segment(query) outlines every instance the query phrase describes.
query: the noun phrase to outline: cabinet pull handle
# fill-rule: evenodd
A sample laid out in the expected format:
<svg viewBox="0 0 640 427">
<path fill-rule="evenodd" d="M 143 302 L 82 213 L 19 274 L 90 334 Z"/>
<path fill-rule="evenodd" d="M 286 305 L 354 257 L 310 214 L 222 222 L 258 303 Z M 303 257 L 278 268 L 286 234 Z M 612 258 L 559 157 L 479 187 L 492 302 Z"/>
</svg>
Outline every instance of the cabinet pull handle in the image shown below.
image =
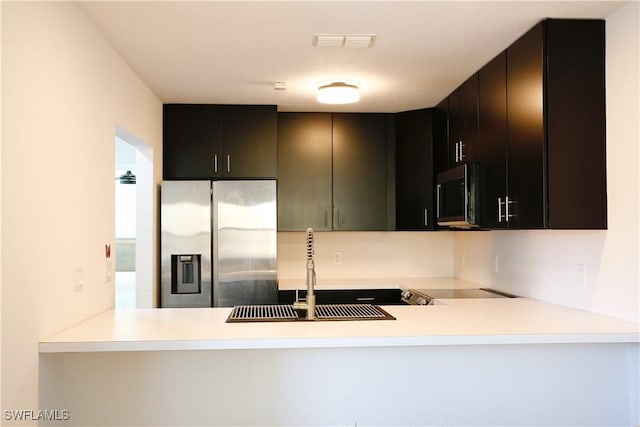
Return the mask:
<svg viewBox="0 0 640 427">
<path fill-rule="evenodd" d="M 340 209 L 337 209 L 337 226 L 340 227 L 341 225 L 341 218 Z"/>
<path fill-rule="evenodd" d="M 230 173 L 231 172 L 230 161 L 230 154 L 227 154 L 227 173 Z"/>
<path fill-rule="evenodd" d="M 504 222 L 508 223 L 510 220 L 510 218 L 514 218 L 516 216 L 512 213 L 510 213 L 510 206 L 516 203 L 512 200 L 509 200 L 509 196 L 505 196 L 504 203 L 501 197 L 498 198 L 498 222 L 501 223 L 504 217 Z M 502 212 L 502 208 L 503 204 L 504 206 L 504 216 Z"/>
<path fill-rule="evenodd" d="M 425 227 L 428 226 L 428 210 L 426 207 L 424 210 L 424 223 Z"/>
<path fill-rule="evenodd" d="M 509 216 L 510 218 L 509 209 L 509 197 L 507 196 L 505 196 L 505 222 L 509 223 Z"/>
<path fill-rule="evenodd" d="M 436 219 L 439 219 L 440 217 L 440 196 L 441 184 L 438 184 L 436 188 L 437 192 L 436 197 Z"/>
<path fill-rule="evenodd" d="M 464 145 L 462 140 L 460 140 L 458 145 L 459 149 L 459 161 L 462 162 L 464 157 L 463 149 L 463 145 Z"/>
<path fill-rule="evenodd" d="M 515 216 L 514 214 L 510 213 L 510 209 L 509 209 L 511 204 L 515 204 L 513 200 L 509 200 L 509 196 L 506 196 L 505 199 L 505 221 L 508 222 L 509 222 L 510 218 L 514 218 Z"/>
<path fill-rule="evenodd" d="M 455 151 L 454 149 L 455 155 L 455 163 L 457 163 L 459 162 L 458 153 L 459 153 L 458 146 L 458 142 L 456 142 L 455 145 Z"/>
<path fill-rule="evenodd" d="M 324 211 L 324 226 L 327 227 L 328 227 L 328 212 L 326 208 Z"/>
<path fill-rule="evenodd" d="M 218 172 L 218 155 L 216 154 L 214 154 L 214 173 L 217 174 Z"/>
</svg>

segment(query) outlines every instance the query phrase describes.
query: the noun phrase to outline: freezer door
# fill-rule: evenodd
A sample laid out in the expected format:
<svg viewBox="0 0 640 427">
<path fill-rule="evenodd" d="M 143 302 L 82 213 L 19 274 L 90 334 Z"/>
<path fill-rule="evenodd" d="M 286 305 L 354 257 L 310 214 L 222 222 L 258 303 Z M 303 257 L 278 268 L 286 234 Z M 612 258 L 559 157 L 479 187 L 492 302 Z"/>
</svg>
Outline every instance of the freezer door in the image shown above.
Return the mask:
<svg viewBox="0 0 640 427">
<path fill-rule="evenodd" d="M 161 188 L 161 307 L 212 307 L 212 262 L 211 181 L 163 181 Z"/>
<path fill-rule="evenodd" d="M 214 306 L 226 307 L 247 304 L 275 304 L 277 300 L 276 266 L 277 254 L 277 230 L 276 181 L 269 180 L 259 181 L 219 181 L 213 183 L 214 193 L 214 231 Z"/>
</svg>

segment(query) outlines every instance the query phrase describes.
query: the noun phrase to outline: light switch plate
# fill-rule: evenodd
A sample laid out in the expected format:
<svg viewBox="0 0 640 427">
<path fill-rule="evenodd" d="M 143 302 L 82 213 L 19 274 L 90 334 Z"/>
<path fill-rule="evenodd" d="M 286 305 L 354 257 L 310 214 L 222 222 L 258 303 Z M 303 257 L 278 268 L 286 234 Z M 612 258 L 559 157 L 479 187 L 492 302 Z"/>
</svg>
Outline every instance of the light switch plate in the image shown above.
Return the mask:
<svg viewBox="0 0 640 427">
<path fill-rule="evenodd" d="M 84 275 L 83 268 L 81 267 L 75 267 L 73 272 L 73 276 L 74 292 L 79 292 L 83 290 L 84 284 Z"/>
</svg>

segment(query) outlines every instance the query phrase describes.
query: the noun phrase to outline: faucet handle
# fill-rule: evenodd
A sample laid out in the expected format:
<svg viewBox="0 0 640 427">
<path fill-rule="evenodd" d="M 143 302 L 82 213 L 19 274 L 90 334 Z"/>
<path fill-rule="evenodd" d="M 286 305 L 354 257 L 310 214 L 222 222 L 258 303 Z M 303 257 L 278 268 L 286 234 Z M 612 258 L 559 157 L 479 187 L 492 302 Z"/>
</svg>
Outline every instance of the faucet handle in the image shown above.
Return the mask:
<svg viewBox="0 0 640 427">
<path fill-rule="evenodd" d="M 307 301 L 306 300 L 306 296 L 304 299 L 300 299 L 299 296 L 299 290 L 297 287 L 295 290 L 295 302 Z"/>
<path fill-rule="evenodd" d="M 308 310 L 309 306 L 308 307 L 308 303 L 305 298 L 305 300 L 300 300 L 299 297 L 299 290 L 297 287 L 295 290 L 295 299 L 292 305 L 294 309 L 299 310 Z"/>
</svg>

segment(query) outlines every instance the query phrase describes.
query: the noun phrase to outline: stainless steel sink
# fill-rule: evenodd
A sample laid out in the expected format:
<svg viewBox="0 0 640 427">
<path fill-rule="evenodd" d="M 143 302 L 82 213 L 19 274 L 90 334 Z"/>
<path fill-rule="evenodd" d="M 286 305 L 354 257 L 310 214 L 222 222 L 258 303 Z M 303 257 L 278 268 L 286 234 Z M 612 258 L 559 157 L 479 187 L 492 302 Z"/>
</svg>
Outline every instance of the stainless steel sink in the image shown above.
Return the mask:
<svg viewBox="0 0 640 427">
<path fill-rule="evenodd" d="M 303 321 L 307 320 L 299 311 L 294 309 L 292 305 L 242 305 L 234 307 L 226 322 L 230 323 L 237 322 L 268 322 L 291 321 Z M 395 318 L 378 306 L 367 304 L 318 304 L 315 308 L 316 320 L 331 320 L 335 321 L 356 320 L 395 320 Z"/>
</svg>

